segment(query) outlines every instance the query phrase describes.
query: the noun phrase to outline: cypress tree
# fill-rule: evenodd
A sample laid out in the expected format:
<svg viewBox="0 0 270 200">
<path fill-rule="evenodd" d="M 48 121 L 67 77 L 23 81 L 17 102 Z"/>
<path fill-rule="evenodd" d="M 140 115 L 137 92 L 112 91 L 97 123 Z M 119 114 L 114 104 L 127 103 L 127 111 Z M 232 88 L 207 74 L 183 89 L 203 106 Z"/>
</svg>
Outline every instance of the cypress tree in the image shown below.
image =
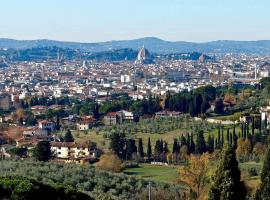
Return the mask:
<svg viewBox="0 0 270 200">
<path fill-rule="evenodd" d="M 241 172 L 238 166 L 238 163 L 236 159 L 235 151 L 231 148 L 228 148 L 224 150 L 213 180 L 213 182 L 210 189 L 209 195 L 209 199 L 212 200 L 233 200 L 237 199 L 240 200 L 244 200 L 246 197 L 247 191 L 245 187 L 243 182 L 241 180 Z"/>
<path fill-rule="evenodd" d="M 186 137 L 182 134 L 180 140 L 180 146 L 184 146 L 185 144 L 187 147 L 187 141 Z"/>
<path fill-rule="evenodd" d="M 125 152 L 126 153 L 124 148 L 126 144 L 126 142 L 125 135 L 123 134 L 118 133 L 114 133 L 112 134 L 110 139 L 111 139 L 110 147 L 113 151 L 114 153 L 118 155 L 119 158 L 124 159 L 126 158 Z"/>
<path fill-rule="evenodd" d="M 147 157 L 149 161 L 152 157 L 152 149 L 150 137 L 148 138 L 147 151 Z"/>
<path fill-rule="evenodd" d="M 247 122 L 246 127 L 247 127 L 246 130 L 246 134 L 247 138 L 248 138 L 250 134 L 249 131 L 249 122 Z"/>
<path fill-rule="evenodd" d="M 219 149 L 218 144 L 218 139 L 216 137 L 215 142 L 215 150 Z"/>
<path fill-rule="evenodd" d="M 165 140 L 164 145 L 163 151 L 165 154 L 169 153 L 168 144 Z"/>
<path fill-rule="evenodd" d="M 189 153 L 191 154 L 195 152 L 195 144 L 193 139 L 193 135 L 191 132 L 190 142 L 190 146 Z"/>
<path fill-rule="evenodd" d="M 245 123 L 243 126 L 243 138 L 246 139 L 247 137 L 247 133 L 246 135 L 247 131 L 246 133 L 247 130 L 246 125 Z"/>
<path fill-rule="evenodd" d="M 140 157 L 143 158 L 144 158 L 144 154 L 143 145 L 142 138 L 139 138 L 138 143 L 138 152 Z"/>
<path fill-rule="evenodd" d="M 214 151 L 214 137 L 213 136 L 209 134 L 207 140 L 207 151 L 211 153 Z"/>
<path fill-rule="evenodd" d="M 174 140 L 172 153 L 179 154 L 180 150 L 180 147 L 176 138 Z"/>
<path fill-rule="evenodd" d="M 188 152 L 190 152 L 190 147 L 191 141 L 190 134 L 188 134 L 187 137 L 187 144 Z M 179 147 L 179 149 L 180 149 L 180 148 Z"/>
<path fill-rule="evenodd" d="M 252 136 L 254 136 L 255 132 L 255 119 L 253 115 L 252 120 Z"/>
<path fill-rule="evenodd" d="M 206 144 L 203 131 L 199 131 L 198 136 L 197 134 L 196 142 L 195 151 L 197 154 L 201 154 L 207 151 Z"/>
<path fill-rule="evenodd" d="M 216 148 L 219 149 L 221 148 L 221 139 L 220 126 L 218 130 L 218 135 L 217 144 Z"/>
<path fill-rule="evenodd" d="M 132 159 L 132 155 L 135 153 L 137 153 L 137 147 L 135 143 L 135 140 L 133 139 L 128 139 L 126 146 L 126 159 L 128 160 Z"/>
<path fill-rule="evenodd" d="M 261 184 L 257 191 L 256 192 L 255 199 L 258 200 L 270 200 L 270 194 L 269 196 L 270 186 L 270 147 L 268 147 L 265 155 L 264 162 L 261 174 Z"/>
<path fill-rule="evenodd" d="M 232 147 L 233 143 L 233 134 L 230 133 L 229 138 L 229 146 Z"/>
<path fill-rule="evenodd" d="M 226 136 L 226 140 L 228 141 L 226 141 L 228 145 L 230 142 L 230 136 L 229 127 L 227 130 Z"/>
<path fill-rule="evenodd" d="M 221 148 L 223 148 L 224 144 L 224 132 L 222 127 L 221 138 Z"/>
</svg>

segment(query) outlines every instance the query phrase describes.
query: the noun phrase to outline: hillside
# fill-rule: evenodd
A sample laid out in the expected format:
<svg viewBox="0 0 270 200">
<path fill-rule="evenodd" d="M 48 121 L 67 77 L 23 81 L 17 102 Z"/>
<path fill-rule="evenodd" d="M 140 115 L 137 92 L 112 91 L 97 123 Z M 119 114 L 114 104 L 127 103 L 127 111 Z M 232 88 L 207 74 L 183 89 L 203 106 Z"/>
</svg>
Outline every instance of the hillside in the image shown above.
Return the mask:
<svg viewBox="0 0 270 200">
<path fill-rule="evenodd" d="M 158 38 L 150 37 L 146 37 L 144 38 L 129 40 L 111 41 L 96 43 L 88 43 L 70 42 L 50 40 L 43 39 L 41 40 L 17 40 L 2 38 L 0 38 L 0 48 L 26 49 L 30 48 L 41 47 L 50 47 L 55 46 L 61 48 L 79 49 L 85 51 L 93 52 L 97 52 L 106 51 L 114 49 L 121 49 L 130 48 L 136 50 L 145 45 L 148 50 L 160 54 L 167 54 L 183 52 L 191 52 L 214 53 L 242 53 L 265 54 L 270 53 L 270 40 L 252 41 L 237 41 L 223 40 L 201 43 L 178 41 L 174 42 L 162 40 Z"/>
</svg>

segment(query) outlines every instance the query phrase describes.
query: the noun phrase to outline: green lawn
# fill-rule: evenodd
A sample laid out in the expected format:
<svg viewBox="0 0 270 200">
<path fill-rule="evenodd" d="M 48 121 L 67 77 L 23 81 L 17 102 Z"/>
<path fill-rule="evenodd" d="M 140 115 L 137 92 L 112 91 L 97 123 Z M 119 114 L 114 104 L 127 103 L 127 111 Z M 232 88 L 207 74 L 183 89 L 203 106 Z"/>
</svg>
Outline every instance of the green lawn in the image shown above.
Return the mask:
<svg viewBox="0 0 270 200">
<path fill-rule="evenodd" d="M 158 166 L 147 164 L 141 164 L 140 167 L 136 168 L 130 168 L 125 170 L 124 173 L 128 174 L 129 175 L 133 175 L 140 178 L 144 178 L 155 181 L 169 183 L 176 183 L 178 178 L 178 174 L 177 169 L 176 167 L 164 166 Z"/>
</svg>

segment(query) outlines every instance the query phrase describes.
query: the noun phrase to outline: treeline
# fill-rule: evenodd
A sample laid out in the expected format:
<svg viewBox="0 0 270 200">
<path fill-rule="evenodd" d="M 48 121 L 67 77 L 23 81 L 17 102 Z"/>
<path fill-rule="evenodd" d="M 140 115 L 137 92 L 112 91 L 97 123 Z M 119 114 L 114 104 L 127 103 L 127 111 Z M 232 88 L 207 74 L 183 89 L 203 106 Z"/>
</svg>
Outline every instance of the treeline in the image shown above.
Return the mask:
<svg viewBox="0 0 270 200">
<path fill-rule="evenodd" d="M 206 110 L 210 108 L 210 102 L 215 100 L 217 96 L 216 93 L 216 89 L 212 86 L 204 86 L 206 87 L 201 87 L 194 90 L 190 92 L 185 91 L 177 94 L 172 94 L 168 93 L 166 97 L 165 104 L 165 108 L 172 111 L 177 111 L 185 113 L 189 113 L 191 116 L 195 116 L 199 114 L 202 114 L 206 112 Z"/>
<path fill-rule="evenodd" d="M 0 199 L 21 200 L 34 200 L 38 199 L 43 200 L 51 199 L 52 200 L 63 200 L 67 199 L 78 200 L 93 200 L 90 196 L 84 193 L 80 192 L 73 188 L 69 186 L 58 185 L 56 184 L 51 185 L 42 183 L 35 180 L 27 178 L 20 176 L 10 175 L 12 176 L 6 176 L 0 177 Z"/>
</svg>

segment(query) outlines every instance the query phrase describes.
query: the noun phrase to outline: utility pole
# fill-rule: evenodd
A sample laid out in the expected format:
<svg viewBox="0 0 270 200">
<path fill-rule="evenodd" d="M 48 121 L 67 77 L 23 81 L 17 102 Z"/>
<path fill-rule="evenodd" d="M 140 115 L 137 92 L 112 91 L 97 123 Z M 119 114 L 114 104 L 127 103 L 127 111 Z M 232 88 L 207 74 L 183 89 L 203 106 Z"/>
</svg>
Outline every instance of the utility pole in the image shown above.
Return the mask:
<svg viewBox="0 0 270 200">
<path fill-rule="evenodd" d="M 149 198 L 147 199 L 151 200 L 151 182 L 149 182 L 149 196 L 148 194 Z"/>
</svg>

